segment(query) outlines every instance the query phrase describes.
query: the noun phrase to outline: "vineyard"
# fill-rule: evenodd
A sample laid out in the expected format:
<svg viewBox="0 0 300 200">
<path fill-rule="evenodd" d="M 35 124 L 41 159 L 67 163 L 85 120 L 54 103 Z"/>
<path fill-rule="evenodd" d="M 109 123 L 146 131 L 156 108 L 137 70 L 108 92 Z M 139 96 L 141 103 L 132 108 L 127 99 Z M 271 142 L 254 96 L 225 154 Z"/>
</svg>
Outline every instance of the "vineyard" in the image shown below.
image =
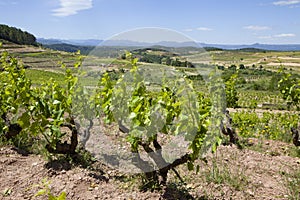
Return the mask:
<svg viewBox="0 0 300 200">
<path fill-rule="evenodd" d="M 197 60 L 203 52 L 192 49 L 172 49 L 175 53 L 169 53 L 167 49 L 149 49 L 137 51 L 126 51 L 114 58 L 105 55 L 111 54 L 111 48 L 99 56 L 55 51 L 39 47 L 23 46 L 4 41 L 1 45 L 0 72 L 0 173 L 0 196 L 4 199 L 213 199 L 300 199 L 300 77 L 298 63 L 292 66 L 290 62 L 300 59 L 298 52 L 253 52 L 213 50 L 209 52 L 214 57 L 212 66 Z M 276 53 L 279 60 L 287 60 L 282 62 L 276 61 Z M 283 62 L 289 63 L 286 67 Z"/>
</svg>

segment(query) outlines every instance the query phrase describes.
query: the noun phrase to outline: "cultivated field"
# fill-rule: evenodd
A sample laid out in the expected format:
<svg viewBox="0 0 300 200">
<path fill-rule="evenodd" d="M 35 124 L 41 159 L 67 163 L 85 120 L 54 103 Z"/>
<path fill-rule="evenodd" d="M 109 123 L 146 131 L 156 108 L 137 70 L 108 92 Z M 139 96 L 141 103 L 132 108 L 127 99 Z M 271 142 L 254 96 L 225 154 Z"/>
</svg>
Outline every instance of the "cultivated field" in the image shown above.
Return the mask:
<svg viewBox="0 0 300 200">
<path fill-rule="evenodd" d="M 296 136 L 292 134 L 291 129 L 300 126 L 300 91 L 300 52 L 282 52 L 258 50 L 214 50 L 206 52 L 188 48 L 170 49 L 171 53 L 152 49 L 144 54 L 131 54 L 145 61 L 137 62 L 120 57 L 107 56 L 112 50 L 101 49 L 101 56 L 56 51 L 40 47 L 24 46 L 4 42 L 0 52 L 6 51 L 26 68 L 24 77 L 5 79 L 11 71 L 21 73 L 18 67 L 9 68 L 11 61 L 8 56 L 2 61 L 0 73 L 2 78 L 1 83 L 4 89 L 0 99 L 2 120 L 0 124 L 0 197 L 4 199 L 44 199 L 51 194 L 57 197 L 65 193 L 67 199 L 300 199 L 300 147 L 295 144 Z M 197 144 L 185 150 L 192 158 L 193 152 L 198 152 L 197 158 L 176 166 L 174 160 L 169 162 L 175 166 L 167 175 L 167 181 L 162 184 L 152 183 L 144 173 L 135 174 L 125 173 L 115 167 L 120 155 L 106 154 L 112 147 L 105 142 L 104 137 L 119 150 L 142 152 L 150 155 L 149 147 L 160 151 L 164 161 L 176 154 L 176 149 L 167 155 L 165 145 L 176 136 L 178 130 L 183 130 L 193 116 L 201 122 L 196 132 L 202 134 Z M 100 109 L 99 114 L 91 120 L 89 128 L 79 127 L 72 120 L 70 107 L 88 112 L 91 108 L 82 102 L 89 102 L 89 92 L 78 90 L 83 95 L 76 99 L 69 95 L 77 88 L 77 80 L 81 85 L 96 88 L 96 106 L 92 109 Z M 220 91 L 227 100 L 227 108 L 231 119 L 225 126 L 237 133 L 238 141 L 232 142 L 228 135 L 212 133 L 208 127 L 220 121 L 209 118 L 219 104 L 224 104 L 225 98 L 214 104 L 214 96 Z M 78 131 L 78 139 L 88 132 L 89 136 L 84 146 L 79 146 L 71 153 L 58 153 L 59 147 L 70 143 L 75 129 Z M 210 151 L 199 153 L 203 141 L 210 137 L 220 138 L 220 145 L 214 153 Z M 5 138 L 12 123 L 20 123 L 23 130 L 16 138 Z M 165 110 L 166 126 L 157 127 L 160 122 L 156 113 Z M 144 133 L 140 138 L 129 131 L 122 129 L 123 123 L 137 133 Z M 116 82 L 131 72 L 128 83 Z M 18 96 L 23 95 L 21 100 L 14 101 L 9 96 L 14 94 Z M 155 137 L 147 132 L 151 128 L 159 132 Z M 113 163 L 105 163 L 101 157 L 109 156 Z M 117 105 L 128 106 L 128 110 L 116 110 Z M 82 60 L 82 64 L 79 69 L 72 67 Z M 127 116 L 119 118 L 113 111 Z M 163 144 L 161 149 L 157 147 L 156 142 Z M 42 189 L 41 196 L 34 196 Z M 198 119 L 195 113 L 202 113 Z M 20 79 L 27 80 L 19 84 Z M 213 87 L 221 83 L 222 87 Z M 188 110 L 195 107 L 199 110 Z M 31 91 L 24 92 L 24 88 Z M 216 124 L 217 130 L 221 127 Z M 153 62 L 158 59 L 160 63 Z M 197 103 L 192 102 L 197 99 Z"/>
</svg>

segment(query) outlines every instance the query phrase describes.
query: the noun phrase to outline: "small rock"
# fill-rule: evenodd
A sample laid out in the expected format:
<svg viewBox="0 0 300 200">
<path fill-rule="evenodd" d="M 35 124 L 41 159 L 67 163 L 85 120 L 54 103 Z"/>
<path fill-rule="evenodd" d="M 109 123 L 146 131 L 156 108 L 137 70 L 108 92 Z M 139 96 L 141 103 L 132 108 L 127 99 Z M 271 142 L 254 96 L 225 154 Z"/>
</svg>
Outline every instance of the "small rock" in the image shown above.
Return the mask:
<svg viewBox="0 0 300 200">
<path fill-rule="evenodd" d="M 250 190 L 247 191 L 247 192 L 250 196 L 254 197 L 254 192 Z"/>
</svg>

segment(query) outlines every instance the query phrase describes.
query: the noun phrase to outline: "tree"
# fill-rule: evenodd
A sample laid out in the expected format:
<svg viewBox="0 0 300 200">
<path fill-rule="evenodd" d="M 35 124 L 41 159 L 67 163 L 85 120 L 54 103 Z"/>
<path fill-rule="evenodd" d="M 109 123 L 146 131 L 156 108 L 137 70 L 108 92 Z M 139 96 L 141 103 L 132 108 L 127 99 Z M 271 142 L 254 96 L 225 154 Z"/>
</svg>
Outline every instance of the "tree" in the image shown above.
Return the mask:
<svg viewBox="0 0 300 200">
<path fill-rule="evenodd" d="M 245 68 L 244 64 L 240 64 L 239 67 L 239 69 L 245 69 Z"/>
<path fill-rule="evenodd" d="M 18 29 L 14 27 L 10 27 L 6 25 L 1 25 L 0 23 L 0 39 L 3 39 L 17 44 L 32 45 L 37 45 L 35 36 L 25 31 L 25 32 L 20 29 Z"/>
<path fill-rule="evenodd" d="M 229 67 L 227 68 L 234 71 L 237 69 L 237 66 L 233 64 L 234 65 L 232 65 Z"/>
</svg>

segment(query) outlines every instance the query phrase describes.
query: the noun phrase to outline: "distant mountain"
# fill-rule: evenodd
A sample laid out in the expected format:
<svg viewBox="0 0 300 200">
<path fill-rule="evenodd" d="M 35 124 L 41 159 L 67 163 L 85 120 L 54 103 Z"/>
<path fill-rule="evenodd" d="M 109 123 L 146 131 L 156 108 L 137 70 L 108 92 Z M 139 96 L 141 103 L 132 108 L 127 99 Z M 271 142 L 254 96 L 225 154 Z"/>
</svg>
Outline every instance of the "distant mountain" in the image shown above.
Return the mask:
<svg viewBox="0 0 300 200">
<path fill-rule="evenodd" d="M 44 47 L 55 50 L 69 52 L 78 52 L 76 51 L 80 50 L 81 54 L 85 55 L 90 54 L 88 53 L 94 49 L 94 46 L 87 46 L 75 45 L 63 43 L 58 43 L 60 44 L 43 44 Z"/>
<path fill-rule="evenodd" d="M 55 39 L 51 39 L 37 38 L 37 42 L 44 45 L 60 44 L 64 43 L 63 40 Z"/>
<path fill-rule="evenodd" d="M 261 44 L 257 43 L 248 45 L 231 45 L 213 44 L 199 43 L 200 46 L 205 47 L 212 47 L 229 50 L 246 49 L 260 49 L 264 50 L 281 51 L 300 51 L 300 44 Z"/>
<path fill-rule="evenodd" d="M 89 46 L 96 46 L 102 43 L 104 41 L 102 40 L 92 39 L 89 39 L 85 40 L 67 40 L 67 42 L 74 45 Z"/>
<path fill-rule="evenodd" d="M 38 38 L 37 41 L 42 44 L 46 45 L 61 44 L 67 44 L 79 46 L 99 46 L 97 45 L 106 46 L 130 46 L 139 47 L 144 46 L 142 47 L 149 46 L 156 46 L 177 47 L 191 47 L 189 46 L 196 47 L 198 43 L 192 42 L 179 42 L 165 41 L 153 43 L 142 42 L 127 40 L 104 40 L 106 41 L 93 39 L 83 40 L 68 40 L 54 39 L 50 39 Z"/>
<path fill-rule="evenodd" d="M 300 51 L 300 44 L 261 44 L 257 43 L 248 45 L 238 45 L 216 44 L 199 43 L 191 42 L 182 42 L 164 41 L 152 43 L 132 41 L 130 40 L 106 40 L 106 41 L 94 39 L 82 40 L 70 40 L 50 39 L 38 38 L 37 41 L 42 44 L 46 45 L 61 44 L 66 44 L 78 46 L 96 46 L 100 45 L 105 46 L 119 46 L 142 47 L 156 46 L 175 47 L 206 47 L 215 48 L 227 50 L 250 49 L 272 50 L 273 51 Z"/>
<path fill-rule="evenodd" d="M 100 44 L 103 40 L 92 39 L 82 40 L 68 40 L 56 39 L 52 39 L 38 38 L 37 41 L 42 44 L 45 45 L 62 44 L 66 44 L 80 46 L 96 46 Z"/>
</svg>

